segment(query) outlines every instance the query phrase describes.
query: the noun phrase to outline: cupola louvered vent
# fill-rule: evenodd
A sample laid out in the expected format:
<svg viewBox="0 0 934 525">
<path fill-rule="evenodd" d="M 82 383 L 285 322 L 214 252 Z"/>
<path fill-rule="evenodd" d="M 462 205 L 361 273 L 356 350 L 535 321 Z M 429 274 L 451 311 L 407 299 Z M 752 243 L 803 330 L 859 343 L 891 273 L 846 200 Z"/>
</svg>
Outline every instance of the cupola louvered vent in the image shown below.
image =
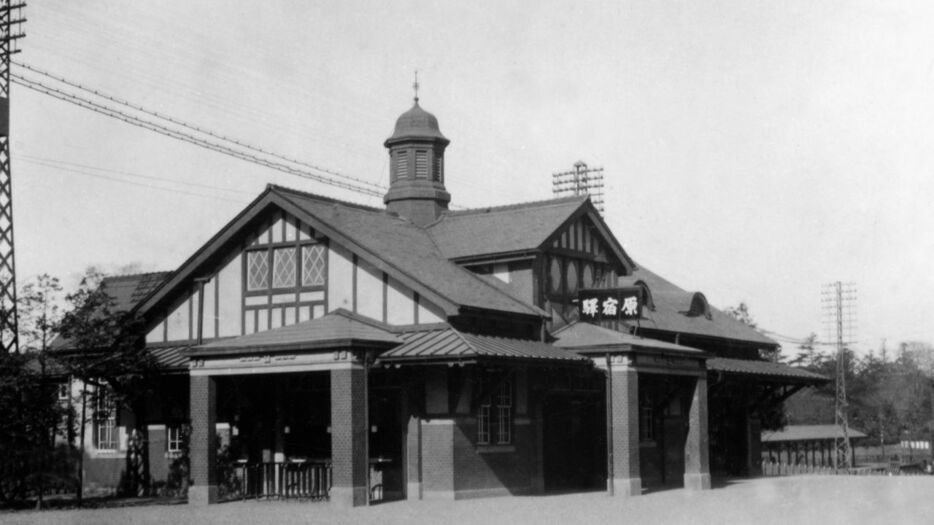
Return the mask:
<svg viewBox="0 0 934 525">
<path fill-rule="evenodd" d="M 443 183 L 443 156 L 437 153 L 434 157 L 433 174 L 432 179 L 434 182 L 438 182 Z"/>
<path fill-rule="evenodd" d="M 416 150 L 415 155 L 415 179 L 428 179 L 428 152 L 424 150 Z"/>
<path fill-rule="evenodd" d="M 396 155 L 396 178 L 408 178 L 408 151 L 398 151 Z"/>
</svg>

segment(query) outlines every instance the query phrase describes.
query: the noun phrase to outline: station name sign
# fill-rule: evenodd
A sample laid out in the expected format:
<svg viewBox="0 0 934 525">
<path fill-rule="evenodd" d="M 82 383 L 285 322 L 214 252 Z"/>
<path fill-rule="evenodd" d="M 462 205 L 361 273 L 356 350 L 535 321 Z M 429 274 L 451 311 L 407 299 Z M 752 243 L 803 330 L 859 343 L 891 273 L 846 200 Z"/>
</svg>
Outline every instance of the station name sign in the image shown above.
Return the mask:
<svg viewBox="0 0 934 525">
<path fill-rule="evenodd" d="M 581 290 L 578 295 L 579 318 L 584 321 L 592 322 L 610 320 L 631 320 L 640 319 L 642 312 L 642 290 L 637 287 L 627 287 L 623 288 L 599 289 L 589 289 Z"/>
</svg>

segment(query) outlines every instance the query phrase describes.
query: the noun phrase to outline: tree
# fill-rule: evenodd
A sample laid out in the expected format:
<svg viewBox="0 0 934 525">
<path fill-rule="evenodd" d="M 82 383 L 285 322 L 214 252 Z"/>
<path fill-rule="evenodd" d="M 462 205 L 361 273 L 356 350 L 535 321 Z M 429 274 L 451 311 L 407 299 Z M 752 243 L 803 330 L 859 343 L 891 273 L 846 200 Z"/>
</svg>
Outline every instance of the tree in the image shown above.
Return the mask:
<svg viewBox="0 0 934 525">
<path fill-rule="evenodd" d="M 82 381 L 82 414 L 79 440 L 83 459 L 84 434 L 86 425 L 86 404 L 88 400 L 88 385 L 94 386 L 99 395 L 105 390 L 112 395 L 118 406 L 127 407 L 133 416 L 132 442 L 138 446 L 127 447 L 127 476 L 123 492 L 135 495 L 149 492 L 148 455 L 144 444 L 147 440 L 146 414 L 147 400 L 154 389 L 154 383 L 161 367 L 151 354 L 144 349 L 142 320 L 134 313 L 118 309 L 114 299 L 108 292 L 103 274 L 92 269 L 87 272 L 76 291 L 65 296 L 69 308 L 59 324 L 59 330 L 69 350 L 61 352 L 59 359 L 71 374 Z M 82 495 L 79 488 L 79 504 Z"/>
<path fill-rule="evenodd" d="M 724 310 L 727 315 L 748 326 L 753 329 L 757 329 L 757 325 L 750 312 L 748 305 L 744 302 L 740 302 L 736 307 L 728 307 Z M 776 362 L 780 362 L 782 358 L 781 353 L 781 346 L 768 349 L 760 349 L 760 357 L 769 361 Z"/>
<path fill-rule="evenodd" d="M 827 355 L 817 348 L 817 333 L 811 333 L 798 345 L 799 354 L 787 363 L 792 366 L 798 366 L 811 369 L 821 367 L 823 362 L 828 359 Z"/>
<path fill-rule="evenodd" d="M 24 500 L 32 491 L 38 495 L 37 506 L 41 506 L 43 489 L 52 479 L 67 476 L 69 453 L 55 447 L 55 436 L 66 432 L 61 423 L 66 420 L 67 406 L 57 401 L 57 385 L 44 379 L 36 369 L 34 356 L 20 353 L 7 355 L 0 358 L 0 459 L 0 501 L 7 503 Z"/>
<path fill-rule="evenodd" d="M 57 295 L 61 290 L 58 280 L 43 274 L 22 288 L 18 294 L 18 334 L 21 353 L 13 356 L 4 356 L 0 373 L 0 447 L 0 464 L 3 471 L 0 498 L 7 501 L 22 499 L 33 493 L 37 496 L 37 508 L 41 507 L 45 489 L 52 484 L 73 479 L 70 466 L 74 461 L 68 442 L 72 426 L 71 405 L 59 401 L 59 378 L 49 374 L 47 349 L 54 336 L 58 315 Z"/>
<path fill-rule="evenodd" d="M 42 274 L 36 278 L 35 282 L 28 283 L 20 290 L 18 299 L 19 339 L 21 350 L 28 352 L 36 352 L 45 353 L 57 332 L 57 325 L 61 315 L 60 307 L 58 303 L 60 293 L 62 289 L 58 278 L 51 277 L 47 274 Z"/>
<path fill-rule="evenodd" d="M 724 312 L 731 317 L 753 328 L 757 327 L 756 323 L 750 313 L 747 305 L 745 302 L 741 302 L 735 307 L 727 307 Z"/>
</svg>

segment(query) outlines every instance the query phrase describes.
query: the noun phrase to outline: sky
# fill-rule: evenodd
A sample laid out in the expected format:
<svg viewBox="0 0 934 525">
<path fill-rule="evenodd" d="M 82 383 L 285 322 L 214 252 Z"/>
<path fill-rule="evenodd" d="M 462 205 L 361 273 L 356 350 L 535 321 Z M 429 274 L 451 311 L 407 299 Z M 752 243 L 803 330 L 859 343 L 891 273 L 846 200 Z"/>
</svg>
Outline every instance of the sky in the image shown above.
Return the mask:
<svg viewBox="0 0 934 525">
<path fill-rule="evenodd" d="M 853 283 L 857 291 L 855 349 L 862 352 L 903 341 L 934 341 L 934 237 L 934 147 L 934 2 L 850 0 L 606 1 L 385 2 L 270 0 L 265 2 L 69 0 L 37 0 L 26 7 L 25 37 L 14 60 L 223 135 L 345 175 L 388 185 L 388 155 L 382 144 L 398 116 L 412 105 L 413 71 L 419 70 L 421 106 L 436 115 L 451 144 L 446 151 L 446 184 L 455 207 L 478 207 L 551 198 L 551 174 L 580 160 L 605 170 L 606 220 L 631 257 L 689 291 L 702 291 L 713 305 L 726 308 L 745 301 L 757 323 L 794 351 L 794 342 L 813 332 L 825 336 L 821 286 L 836 281 Z M 112 273 L 175 269 L 271 182 L 378 207 L 382 201 L 248 163 L 123 123 L 15 84 L 11 89 L 11 137 L 17 277 L 20 286 L 43 272 L 60 277 L 71 288 L 90 265 Z M 13 74 L 30 73 L 14 64 Z"/>
</svg>

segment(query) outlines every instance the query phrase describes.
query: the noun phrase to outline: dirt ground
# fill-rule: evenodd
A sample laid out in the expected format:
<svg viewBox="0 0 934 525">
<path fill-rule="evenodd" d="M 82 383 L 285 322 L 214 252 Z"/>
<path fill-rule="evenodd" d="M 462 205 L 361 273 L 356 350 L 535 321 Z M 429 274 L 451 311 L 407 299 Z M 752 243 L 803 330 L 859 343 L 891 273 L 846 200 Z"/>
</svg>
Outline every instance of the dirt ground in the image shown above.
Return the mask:
<svg viewBox="0 0 934 525">
<path fill-rule="evenodd" d="M 179 505 L 69 511 L 25 511 L 0 514 L 0 524 L 222 524 L 249 523 L 272 524 L 312 523 L 345 524 L 502 524 L 506 525 L 535 524 L 553 525 L 577 523 L 676 524 L 813 524 L 828 525 L 934 523 L 934 476 L 888 477 L 840 477 L 802 476 L 733 481 L 706 492 L 690 492 L 680 489 L 656 492 L 633 498 L 612 498 L 600 493 L 495 498 L 453 502 L 424 501 L 387 503 L 366 508 L 340 509 L 328 504 L 267 501 L 236 502 L 198 508 Z"/>
</svg>

